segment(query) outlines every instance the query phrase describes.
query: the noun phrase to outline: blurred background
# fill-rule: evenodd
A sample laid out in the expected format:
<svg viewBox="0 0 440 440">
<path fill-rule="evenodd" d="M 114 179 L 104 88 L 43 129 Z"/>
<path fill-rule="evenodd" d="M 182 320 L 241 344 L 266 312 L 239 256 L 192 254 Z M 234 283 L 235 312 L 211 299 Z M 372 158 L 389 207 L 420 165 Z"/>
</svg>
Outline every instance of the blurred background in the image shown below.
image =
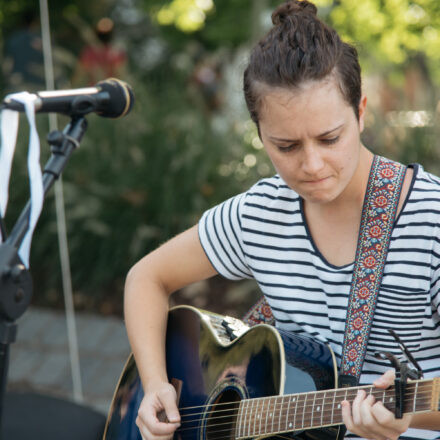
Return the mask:
<svg viewBox="0 0 440 440">
<path fill-rule="evenodd" d="M 271 26 L 270 13 L 280 1 L 264 0 L 48 0 L 56 85 L 58 89 L 82 87 L 114 75 L 132 85 L 137 100 L 132 111 L 125 119 L 111 121 L 94 115 L 88 116 L 89 128 L 79 150 L 74 154 L 63 175 L 65 207 L 75 310 L 122 318 L 123 286 L 126 273 L 137 260 L 172 236 L 197 222 L 207 208 L 247 188 L 260 178 L 272 175 L 273 171 L 247 113 L 242 95 L 242 75 L 250 47 Z M 363 141 L 373 151 L 404 163 L 420 162 L 429 172 L 440 174 L 440 95 L 440 2 L 436 0 L 363 0 L 316 0 L 320 17 L 358 48 L 362 65 L 364 90 L 368 97 L 368 112 Z M 2 55 L 0 86 L 2 96 L 15 91 L 45 90 L 39 2 L 26 0 L 0 0 L 0 47 Z M 54 309 L 64 309 L 53 190 L 47 198 L 32 244 L 31 267 L 34 284 L 33 306 Z M 184 303 L 240 317 L 260 295 L 253 281 L 230 283 L 218 277 L 184 289 L 173 297 L 174 303 Z M 22 120 L 10 185 L 10 196 L 6 225 L 11 228 L 29 195 L 26 160 L 28 136 L 27 123 Z M 45 138 L 48 128 L 47 116 L 39 115 L 38 120 L 43 165 L 50 155 Z M 58 124 L 63 127 L 69 121 L 61 116 Z"/>
</svg>

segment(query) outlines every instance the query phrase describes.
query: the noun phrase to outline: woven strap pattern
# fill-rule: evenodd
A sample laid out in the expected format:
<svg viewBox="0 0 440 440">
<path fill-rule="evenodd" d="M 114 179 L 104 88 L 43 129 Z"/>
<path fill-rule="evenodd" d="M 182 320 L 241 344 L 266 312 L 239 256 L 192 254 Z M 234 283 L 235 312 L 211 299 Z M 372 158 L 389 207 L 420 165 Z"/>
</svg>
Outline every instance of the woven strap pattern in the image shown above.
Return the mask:
<svg viewBox="0 0 440 440">
<path fill-rule="evenodd" d="M 359 378 L 365 356 L 379 290 L 381 283 L 393 226 L 400 197 L 401 190 L 407 167 L 379 156 L 375 156 L 371 168 L 367 190 L 364 203 L 357 247 L 355 263 L 349 298 L 345 331 L 340 370 L 340 375 L 347 375 Z"/>
<path fill-rule="evenodd" d="M 257 303 L 253 305 L 249 311 L 244 315 L 243 320 L 247 325 L 252 326 L 259 324 L 264 324 L 275 325 L 275 320 L 271 309 L 264 296 Z"/>
</svg>

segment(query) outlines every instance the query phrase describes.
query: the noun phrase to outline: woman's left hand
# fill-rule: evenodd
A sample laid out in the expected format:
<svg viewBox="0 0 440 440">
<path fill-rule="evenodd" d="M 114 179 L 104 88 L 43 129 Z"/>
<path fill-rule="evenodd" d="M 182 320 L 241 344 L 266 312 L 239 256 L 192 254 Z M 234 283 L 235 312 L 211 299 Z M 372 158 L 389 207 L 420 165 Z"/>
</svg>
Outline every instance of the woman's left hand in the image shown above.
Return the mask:
<svg viewBox="0 0 440 440">
<path fill-rule="evenodd" d="M 379 440 L 397 440 L 401 434 L 408 430 L 412 417 L 412 414 L 405 414 L 402 419 L 396 419 L 393 413 L 386 409 L 382 402 L 375 400 L 374 396 L 366 394 L 364 390 L 360 390 L 351 407 L 348 401 L 342 402 L 342 412 L 343 420 L 348 430 L 366 439 Z M 394 383 L 395 375 L 394 370 L 389 370 L 372 384 L 378 388 L 385 389 Z"/>
</svg>

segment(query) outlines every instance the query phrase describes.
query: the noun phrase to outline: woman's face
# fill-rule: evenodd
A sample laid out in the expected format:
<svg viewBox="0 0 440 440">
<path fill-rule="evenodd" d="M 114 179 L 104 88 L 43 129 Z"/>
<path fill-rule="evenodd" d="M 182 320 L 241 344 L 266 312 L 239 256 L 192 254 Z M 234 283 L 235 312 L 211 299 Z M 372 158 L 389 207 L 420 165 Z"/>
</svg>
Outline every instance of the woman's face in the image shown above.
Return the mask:
<svg viewBox="0 0 440 440">
<path fill-rule="evenodd" d="M 259 125 L 262 142 L 275 168 L 286 184 L 306 200 L 313 203 L 328 203 L 338 198 L 350 184 L 358 168 L 361 149 L 360 133 L 363 129 L 366 98 L 362 97 L 359 109 L 359 121 L 357 120 L 352 108 L 343 98 L 335 79 L 309 82 L 296 91 L 283 88 L 268 88 L 261 100 Z"/>
</svg>

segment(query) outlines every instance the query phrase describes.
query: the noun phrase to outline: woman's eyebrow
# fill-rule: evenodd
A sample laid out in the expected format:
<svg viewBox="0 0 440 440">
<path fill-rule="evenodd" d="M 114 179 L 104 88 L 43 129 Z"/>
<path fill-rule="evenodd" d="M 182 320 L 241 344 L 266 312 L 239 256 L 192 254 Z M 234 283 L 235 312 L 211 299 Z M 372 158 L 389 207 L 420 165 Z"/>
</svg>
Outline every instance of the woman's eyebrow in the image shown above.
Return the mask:
<svg viewBox="0 0 440 440">
<path fill-rule="evenodd" d="M 268 136 L 270 140 L 282 142 L 299 142 L 299 140 L 294 139 L 290 139 L 278 138 L 274 136 Z M 343 126 L 345 124 L 340 124 L 340 125 L 334 128 L 324 132 L 318 135 L 317 137 L 323 137 L 337 130 Z"/>
<path fill-rule="evenodd" d="M 338 126 L 319 135 L 316 137 L 322 137 L 327 135 L 333 132 L 334 131 L 335 131 L 342 127 L 344 125 L 343 123 Z"/>
</svg>

